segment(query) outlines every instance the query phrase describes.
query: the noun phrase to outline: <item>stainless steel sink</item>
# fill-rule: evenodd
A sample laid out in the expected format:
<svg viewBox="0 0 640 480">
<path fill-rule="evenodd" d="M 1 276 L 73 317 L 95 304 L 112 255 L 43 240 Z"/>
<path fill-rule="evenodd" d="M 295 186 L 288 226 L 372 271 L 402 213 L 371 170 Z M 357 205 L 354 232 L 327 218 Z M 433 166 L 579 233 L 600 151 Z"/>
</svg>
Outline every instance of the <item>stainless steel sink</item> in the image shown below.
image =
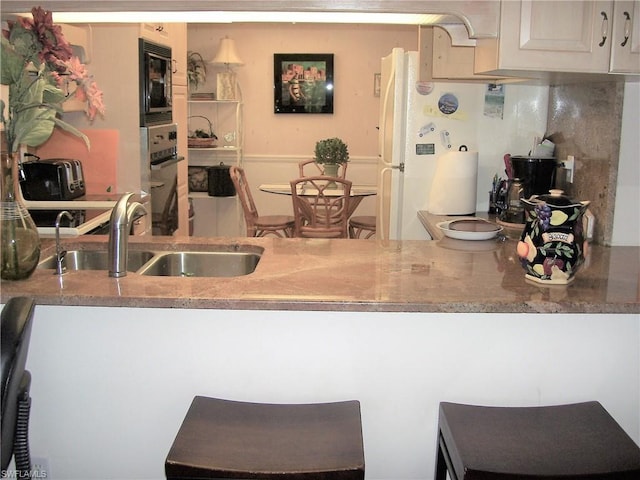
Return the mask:
<svg viewBox="0 0 640 480">
<path fill-rule="evenodd" d="M 254 271 L 260 259 L 260 255 L 255 253 L 239 252 L 203 252 L 184 251 L 180 252 L 167 252 L 159 253 L 149 262 L 137 272 L 142 275 L 153 276 L 198 277 L 230 277 L 246 275 Z"/>
<path fill-rule="evenodd" d="M 67 271 L 90 270 L 109 270 L 108 257 L 107 251 L 99 250 L 71 250 L 66 253 L 63 263 Z M 127 271 L 134 272 L 138 270 L 155 255 L 155 252 L 130 250 L 128 252 Z M 43 269 L 56 269 L 56 256 L 54 255 L 44 259 L 39 263 L 38 268 Z"/>
</svg>

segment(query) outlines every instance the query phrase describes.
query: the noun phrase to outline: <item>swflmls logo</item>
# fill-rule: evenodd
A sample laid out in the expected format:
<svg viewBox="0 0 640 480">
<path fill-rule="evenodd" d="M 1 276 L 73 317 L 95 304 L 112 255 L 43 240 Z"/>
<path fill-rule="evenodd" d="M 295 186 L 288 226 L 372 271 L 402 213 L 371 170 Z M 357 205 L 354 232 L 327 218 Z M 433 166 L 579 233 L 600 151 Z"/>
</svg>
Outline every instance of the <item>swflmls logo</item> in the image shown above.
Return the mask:
<svg viewBox="0 0 640 480">
<path fill-rule="evenodd" d="M 44 479 L 48 478 L 47 471 L 37 467 L 29 471 L 7 470 L 2 470 L 0 478 L 5 479 Z"/>
</svg>

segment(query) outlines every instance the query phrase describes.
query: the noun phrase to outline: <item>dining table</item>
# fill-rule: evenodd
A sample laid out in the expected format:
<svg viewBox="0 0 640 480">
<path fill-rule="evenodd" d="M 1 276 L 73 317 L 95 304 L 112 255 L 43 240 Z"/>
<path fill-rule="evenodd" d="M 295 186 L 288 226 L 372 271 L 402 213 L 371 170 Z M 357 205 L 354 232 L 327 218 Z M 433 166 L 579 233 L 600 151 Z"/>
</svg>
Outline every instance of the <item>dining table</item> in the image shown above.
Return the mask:
<svg viewBox="0 0 640 480">
<path fill-rule="evenodd" d="M 372 196 L 377 194 L 377 186 L 373 185 L 352 185 L 350 192 L 349 211 L 347 216 L 351 217 L 363 199 L 368 196 Z M 259 190 L 264 192 L 283 195 L 292 195 L 290 183 L 283 184 L 263 184 L 259 185 Z M 300 186 L 297 193 L 303 196 L 314 196 L 318 193 L 317 189 L 306 186 Z M 323 193 L 327 196 L 338 196 L 342 195 L 342 188 L 325 189 Z"/>
</svg>

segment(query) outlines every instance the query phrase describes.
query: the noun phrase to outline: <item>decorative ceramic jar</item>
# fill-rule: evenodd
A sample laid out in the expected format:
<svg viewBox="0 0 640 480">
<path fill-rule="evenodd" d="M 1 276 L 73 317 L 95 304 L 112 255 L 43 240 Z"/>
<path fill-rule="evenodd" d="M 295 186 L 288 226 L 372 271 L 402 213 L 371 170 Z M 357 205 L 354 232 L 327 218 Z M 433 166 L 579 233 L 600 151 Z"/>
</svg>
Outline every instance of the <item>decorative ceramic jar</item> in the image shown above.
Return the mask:
<svg viewBox="0 0 640 480">
<path fill-rule="evenodd" d="M 4 152 L 0 155 L 2 188 L 0 202 L 0 244 L 1 256 L 0 275 L 3 280 L 19 280 L 27 278 L 32 274 L 38 263 L 40 255 L 40 241 L 37 228 L 27 209 L 22 202 L 20 197 L 16 195 L 18 173 L 18 164 L 19 152 L 9 154 Z"/>
<path fill-rule="evenodd" d="M 526 272 L 526 279 L 545 284 L 568 284 L 573 280 L 576 273 L 584 261 L 588 245 L 583 233 L 583 216 L 589 204 L 587 201 L 575 202 L 564 196 L 562 190 L 552 190 L 546 195 L 534 195 L 527 199 L 521 199 L 525 209 L 526 224 L 517 247 L 517 253 Z"/>
</svg>

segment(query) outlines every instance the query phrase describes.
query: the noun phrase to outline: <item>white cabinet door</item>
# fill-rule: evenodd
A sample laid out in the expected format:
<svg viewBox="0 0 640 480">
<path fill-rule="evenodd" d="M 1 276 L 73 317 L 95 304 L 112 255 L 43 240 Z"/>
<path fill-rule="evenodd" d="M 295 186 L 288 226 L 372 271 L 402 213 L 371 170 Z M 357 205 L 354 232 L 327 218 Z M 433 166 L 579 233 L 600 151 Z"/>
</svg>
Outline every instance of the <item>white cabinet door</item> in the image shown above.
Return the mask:
<svg viewBox="0 0 640 480">
<path fill-rule="evenodd" d="M 170 46 L 170 30 L 167 24 L 163 23 L 141 23 L 140 26 L 140 36 L 149 40 L 166 46 Z"/>
<path fill-rule="evenodd" d="M 634 0 L 632 1 L 617 1 L 614 3 L 613 24 L 613 30 L 611 46 L 611 56 L 610 71 L 614 73 L 640 73 L 640 0 Z"/>
<path fill-rule="evenodd" d="M 535 0 L 523 0 L 519 1 L 503 1 L 500 31 L 499 69 L 514 69 L 577 72 L 608 72 L 611 46 L 612 1 L 591 1 L 575 0 L 555 2 Z"/>
<path fill-rule="evenodd" d="M 170 37 L 172 52 L 172 81 L 174 85 L 187 86 L 187 27 L 186 23 L 171 23 L 166 25 L 170 32 Z"/>
<path fill-rule="evenodd" d="M 475 46 L 453 46 L 450 34 L 443 28 L 436 26 L 419 26 L 419 80 L 423 81 L 444 80 L 463 80 L 485 82 L 494 82 L 498 80 L 505 80 L 504 76 L 475 74 L 474 69 Z"/>
<path fill-rule="evenodd" d="M 178 163 L 177 180 L 178 216 L 178 228 L 174 235 L 188 235 L 189 231 L 188 177 L 188 150 L 187 146 L 188 116 L 188 105 L 187 101 L 188 95 L 187 86 L 174 85 L 173 90 L 173 121 L 177 124 L 178 132 L 178 154 L 186 157 L 186 159 Z"/>
</svg>

